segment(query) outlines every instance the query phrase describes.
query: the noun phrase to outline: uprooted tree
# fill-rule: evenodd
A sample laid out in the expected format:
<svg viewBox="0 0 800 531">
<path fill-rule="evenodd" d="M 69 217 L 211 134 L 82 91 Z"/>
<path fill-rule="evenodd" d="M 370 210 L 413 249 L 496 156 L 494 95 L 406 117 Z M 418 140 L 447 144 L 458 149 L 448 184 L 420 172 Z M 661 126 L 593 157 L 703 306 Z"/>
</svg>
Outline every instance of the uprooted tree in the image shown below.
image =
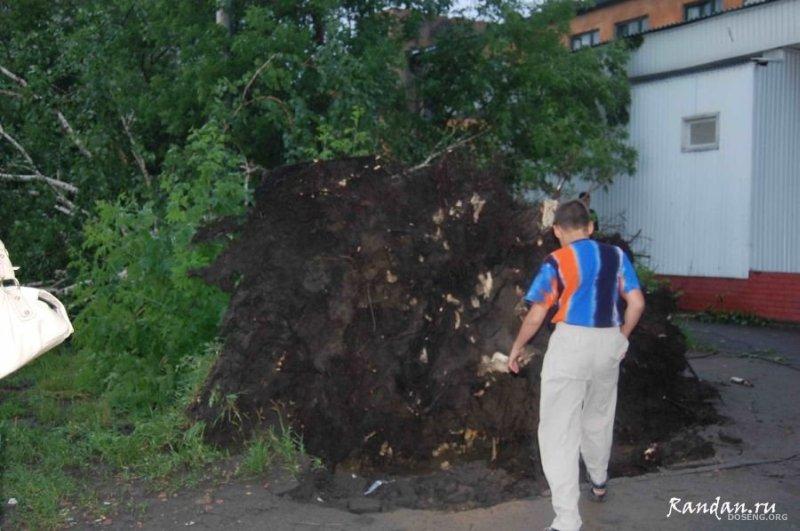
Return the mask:
<svg viewBox="0 0 800 531">
<path fill-rule="evenodd" d="M 251 190 L 266 170 L 289 164 L 369 154 L 380 158 L 316 166 L 324 180 L 298 170 L 267 171 L 254 216 L 286 212 L 285 220 L 270 217 L 276 232 L 235 244 L 271 248 L 286 256 L 263 257 L 275 269 L 243 271 L 242 282 L 256 282 L 272 273 L 285 280 L 262 292 L 287 306 L 249 317 L 271 323 L 248 336 L 234 324 L 246 291 L 236 291 L 225 326 L 226 349 L 197 412 L 215 437 L 239 426 L 216 421 L 244 410 L 251 428 L 276 405 L 304 430 L 311 447 L 333 462 L 347 457 L 344 446 L 329 446 L 315 429 L 322 421 L 365 452 L 353 458 L 418 458 L 400 427 L 432 430 L 419 454 L 444 453 L 458 440 L 499 459 L 524 442 L 522 424 L 531 423 L 532 405 L 504 410 L 507 401 L 534 389 L 524 377 L 492 390 L 492 373 L 477 375 L 479 360 L 501 350 L 514 321 L 512 293 L 548 246 L 533 246 L 531 211 L 513 203 L 506 186 L 515 185 L 552 191 L 577 176 L 600 185 L 633 169 L 633 152 L 625 143 L 629 96 L 625 41 L 572 54 L 564 44 L 575 2 L 560 0 L 544 1 L 524 16 L 515 1 L 486 1 L 480 9 L 484 22 L 439 18 L 451 6 L 449 1 L 228 2 L 217 25 L 218 1 L 19 1 L 0 8 L 0 171 L 2 235 L 28 278 L 55 279 L 70 287 L 78 313 L 74 348 L 91 354 L 97 386 L 120 397 L 113 407 L 160 407 L 169 401 L 188 359 L 216 336 L 226 297 L 185 274 L 210 263 L 219 246 L 191 246 L 194 230 L 220 216 L 242 214 L 251 204 Z M 454 150 L 469 158 L 462 177 L 438 163 Z M 363 426 L 350 430 L 363 410 L 345 407 L 377 396 Z M 318 201 L 341 196 L 348 208 L 316 211 Z M 364 433 L 362 428 L 391 413 L 399 422 Z M 272 386 L 288 382 L 310 402 L 302 403 Z M 276 345 L 285 346 L 287 370 L 300 380 L 286 380 L 281 358 Z M 332 290 L 352 289 L 337 307 L 328 296 Z M 249 390 L 263 378 L 268 392 L 260 396 Z M 680 356 L 671 358 L 670 376 L 679 371 Z M 418 40 L 431 29 L 435 41 Z M 663 347 L 650 334 L 654 353 Z M 301 324 L 322 334 L 311 337 Z M 370 253 L 371 266 L 357 252 Z"/>
<path fill-rule="evenodd" d="M 223 327 L 225 347 L 192 411 L 207 424 L 207 436 L 220 444 L 244 440 L 254 431 L 284 421 L 301 433 L 307 448 L 333 466 L 343 464 L 359 470 L 422 471 L 478 459 L 495 463 L 518 475 L 534 475 L 539 372 L 549 332 L 545 329 L 526 350 L 527 365 L 519 377 L 508 374 L 498 354 L 507 354 L 520 323 L 521 298 L 544 255 L 557 247 L 551 232 L 540 230 L 538 208 L 514 200 L 500 176 L 492 168 L 482 168 L 468 158 L 448 156 L 427 168 L 409 171 L 373 157 L 289 166 L 265 175 L 256 195 L 256 204 L 234 240 L 200 276 L 232 294 Z M 685 427 L 713 419 L 706 386 L 681 374 L 687 367 L 684 337 L 670 319 L 675 304 L 668 289 L 650 286 L 646 316 L 632 335 L 630 351 L 622 367 L 614 470 L 626 473 L 687 454 L 662 455 L 656 448 Z M 226 233 L 218 227 L 207 236 Z"/>
<path fill-rule="evenodd" d="M 629 91 L 624 67 L 627 55 L 625 42 L 572 54 L 563 44 L 574 5 L 568 1 L 548 1 L 521 16 L 516 2 L 487 2 L 479 8 L 484 22 L 442 18 L 449 1 L 268 2 L 245 0 L 224 3 L 230 27 L 217 24 L 215 14 L 222 4 L 209 0 L 188 3 L 153 0 L 130 2 L 21 0 L 0 8 L 0 227 L 24 279 L 63 289 L 77 315 L 74 350 L 92 357 L 92 387 L 112 396 L 115 407 L 159 407 L 169 402 L 189 360 L 216 337 L 226 295 L 187 277 L 185 272 L 208 264 L 220 246 L 193 247 L 189 244 L 197 227 L 219 216 L 242 214 L 251 203 L 252 188 L 264 170 L 298 162 L 377 153 L 385 161 L 424 170 L 451 150 L 469 152 L 477 164 L 490 167 L 508 183 L 548 190 L 578 176 L 601 184 L 632 169 L 633 153 L 624 143 Z"/>
</svg>

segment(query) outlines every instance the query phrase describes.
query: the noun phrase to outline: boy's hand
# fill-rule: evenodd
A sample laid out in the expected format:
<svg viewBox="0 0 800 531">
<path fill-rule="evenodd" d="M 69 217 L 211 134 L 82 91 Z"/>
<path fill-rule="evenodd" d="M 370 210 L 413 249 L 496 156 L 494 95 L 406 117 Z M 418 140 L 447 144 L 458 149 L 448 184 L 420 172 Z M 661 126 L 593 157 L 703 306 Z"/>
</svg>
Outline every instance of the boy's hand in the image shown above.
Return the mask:
<svg viewBox="0 0 800 531">
<path fill-rule="evenodd" d="M 517 374 L 519 371 L 519 363 L 518 363 L 522 353 L 520 348 L 512 347 L 512 350 L 509 356 L 508 363 L 508 367 L 511 372 Z"/>
<path fill-rule="evenodd" d="M 523 346 L 535 335 L 545 318 L 549 307 L 549 305 L 542 303 L 534 303 L 524 319 L 510 353 L 508 361 L 508 367 L 509 371 L 515 374 L 519 372 L 519 361 L 522 354 Z"/>
</svg>

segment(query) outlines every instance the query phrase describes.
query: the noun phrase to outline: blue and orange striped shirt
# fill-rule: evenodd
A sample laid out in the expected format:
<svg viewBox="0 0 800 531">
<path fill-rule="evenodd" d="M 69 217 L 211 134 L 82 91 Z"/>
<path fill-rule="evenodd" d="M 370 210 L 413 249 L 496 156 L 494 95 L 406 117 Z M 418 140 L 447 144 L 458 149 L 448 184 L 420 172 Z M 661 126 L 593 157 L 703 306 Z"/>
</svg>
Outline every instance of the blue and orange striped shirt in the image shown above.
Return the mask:
<svg viewBox="0 0 800 531">
<path fill-rule="evenodd" d="M 563 321 L 571 325 L 594 327 L 610 327 L 623 325 L 624 303 L 621 294 L 640 288 L 638 277 L 628 257 L 619 247 L 587 239 L 578 240 L 553 252 L 545 258 L 525 297 L 528 303 L 544 303 L 548 308 L 557 303 L 558 308 L 551 322 Z"/>
</svg>

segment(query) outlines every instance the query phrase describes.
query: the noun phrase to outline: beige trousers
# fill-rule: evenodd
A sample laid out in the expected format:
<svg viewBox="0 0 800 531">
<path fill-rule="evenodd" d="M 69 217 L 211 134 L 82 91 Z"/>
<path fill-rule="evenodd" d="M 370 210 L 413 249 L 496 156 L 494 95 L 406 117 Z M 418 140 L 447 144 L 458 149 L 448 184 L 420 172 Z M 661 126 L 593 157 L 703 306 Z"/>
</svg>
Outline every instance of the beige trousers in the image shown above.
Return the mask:
<svg viewBox="0 0 800 531">
<path fill-rule="evenodd" d="M 579 530 L 582 523 L 578 510 L 579 490 L 579 455 L 582 459 L 594 484 L 603 484 L 607 479 L 607 469 L 611 447 L 616 404 L 619 363 L 628 347 L 628 341 L 618 327 L 606 328 L 595 328 L 571 325 L 560 322 L 551 336 L 542 367 L 538 435 L 542 466 L 552 494 L 552 504 L 556 517 L 550 526 L 561 531 Z"/>
</svg>

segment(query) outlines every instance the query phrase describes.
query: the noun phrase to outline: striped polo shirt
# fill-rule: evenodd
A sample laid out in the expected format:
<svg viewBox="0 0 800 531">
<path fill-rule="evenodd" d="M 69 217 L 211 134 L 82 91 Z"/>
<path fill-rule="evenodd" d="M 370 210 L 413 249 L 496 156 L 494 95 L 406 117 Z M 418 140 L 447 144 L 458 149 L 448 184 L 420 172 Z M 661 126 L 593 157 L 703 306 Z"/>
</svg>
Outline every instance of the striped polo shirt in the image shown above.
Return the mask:
<svg viewBox="0 0 800 531">
<path fill-rule="evenodd" d="M 557 310 L 552 319 L 553 323 L 562 321 L 573 325 L 593 327 L 610 327 L 623 325 L 624 303 L 621 294 L 640 288 L 638 277 L 628 257 L 619 247 L 587 239 L 578 240 L 553 252 L 545 258 L 525 297 L 528 303 L 544 303 L 548 308 L 557 303 Z"/>
</svg>

